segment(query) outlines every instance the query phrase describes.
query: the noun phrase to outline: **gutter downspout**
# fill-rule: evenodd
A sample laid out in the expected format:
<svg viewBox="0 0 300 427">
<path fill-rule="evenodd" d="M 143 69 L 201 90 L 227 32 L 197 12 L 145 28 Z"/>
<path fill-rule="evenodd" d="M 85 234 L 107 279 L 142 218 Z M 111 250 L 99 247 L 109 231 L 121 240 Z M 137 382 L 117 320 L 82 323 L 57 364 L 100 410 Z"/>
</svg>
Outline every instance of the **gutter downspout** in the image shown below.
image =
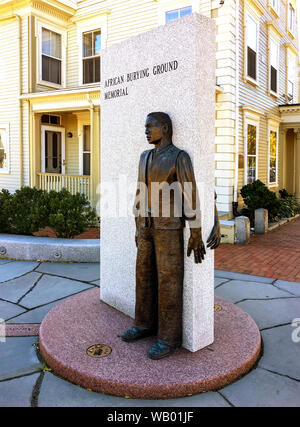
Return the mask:
<svg viewBox="0 0 300 427">
<path fill-rule="evenodd" d="M 23 133 L 22 110 L 22 100 L 19 98 L 22 94 L 22 19 L 20 15 L 16 14 L 13 14 L 0 18 L 0 22 L 11 19 L 17 19 L 18 21 L 18 52 L 19 50 L 18 59 L 19 77 L 18 81 L 19 103 L 19 111 L 18 115 L 19 125 L 19 156 L 20 172 L 19 170 L 20 187 L 24 186 L 23 185 Z"/>
<path fill-rule="evenodd" d="M 240 71 L 239 62 L 239 44 L 240 40 L 239 31 L 240 27 L 239 22 L 239 15 L 240 1 L 236 0 L 236 4 L 235 17 L 236 21 L 235 26 L 236 38 L 235 43 L 236 41 L 236 83 L 235 116 L 235 167 L 234 188 L 234 192 L 233 211 L 234 216 L 238 215 L 237 209 L 238 205 L 238 176 L 239 154 L 239 75 Z"/>
</svg>

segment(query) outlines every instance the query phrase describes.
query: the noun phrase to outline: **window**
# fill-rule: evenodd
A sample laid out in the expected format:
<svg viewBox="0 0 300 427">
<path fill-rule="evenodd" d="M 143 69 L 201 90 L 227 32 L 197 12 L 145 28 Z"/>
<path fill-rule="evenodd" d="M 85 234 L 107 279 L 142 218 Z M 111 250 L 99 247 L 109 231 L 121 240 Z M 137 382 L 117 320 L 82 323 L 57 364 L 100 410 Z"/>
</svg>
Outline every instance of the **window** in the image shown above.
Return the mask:
<svg viewBox="0 0 300 427">
<path fill-rule="evenodd" d="M 279 0 L 270 0 L 271 8 L 272 6 L 273 10 L 277 12 L 278 14 L 279 8 Z"/>
<path fill-rule="evenodd" d="M 257 79 L 257 67 L 258 45 L 258 24 L 254 18 L 249 14 L 247 16 L 246 45 L 247 51 L 247 58 L 246 62 L 247 62 L 246 70 L 247 76 L 256 81 Z"/>
<path fill-rule="evenodd" d="M 269 135 L 269 184 L 276 184 L 277 182 L 277 132 L 273 130 L 270 130 Z"/>
<path fill-rule="evenodd" d="M 296 17 L 295 10 L 292 4 L 290 3 L 289 2 L 288 11 L 288 28 L 290 32 L 294 34 L 295 32 L 295 25 Z"/>
<path fill-rule="evenodd" d="M 60 118 L 59 116 L 47 115 L 43 114 L 41 118 L 41 123 L 46 124 L 60 125 Z"/>
<path fill-rule="evenodd" d="M 60 85 L 62 84 L 62 35 L 44 28 L 42 28 L 42 64 L 41 77 L 43 81 L 49 82 Z"/>
<path fill-rule="evenodd" d="M 247 184 L 251 183 L 256 180 L 257 162 L 257 128 L 256 126 L 252 124 L 248 124 L 247 127 L 247 131 L 246 164 L 246 182 Z"/>
<path fill-rule="evenodd" d="M 295 89 L 296 69 L 296 59 L 294 55 L 292 55 L 288 54 L 288 71 L 287 76 L 288 74 L 287 81 L 287 88 L 288 96 L 291 100 L 294 98 L 295 94 Z"/>
<path fill-rule="evenodd" d="M 187 6 L 189 7 L 186 7 L 166 12 L 165 19 L 166 23 L 170 22 L 179 18 L 181 18 L 192 13 L 192 6 Z"/>
<path fill-rule="evenodd" d="M 276 40 L 270 39 L 270 90 L 275 93 L 279 92 L 278 91 L 278 79 L 279 59 L 279 48 L 278 43 L 274 41 Z"/>
<path fill-rule="evenodd" d="M 90 125 L 84 125 L 83 128 L 83 175 L 90 175 L 90 162 L 91 148 L 91 144 L 90 137 L 91 139 Z"/>
<path fill-rule="evenodd" d="M 8 126 L 4 125 L 0 125 L 0 173 L 3 172 L 8 172 L 9 167 L 8 154 Z"/>
<path fill-rule="evenodd" d="M 83 43 L 82 49 L 83 63 L 83 84 L 87 84 L 91 83 L 100 82 L 100 61 L 101 39 L 101 30 L 93 30 L 95 31 L 84 32 L 82 37 Z"/>
</svg>

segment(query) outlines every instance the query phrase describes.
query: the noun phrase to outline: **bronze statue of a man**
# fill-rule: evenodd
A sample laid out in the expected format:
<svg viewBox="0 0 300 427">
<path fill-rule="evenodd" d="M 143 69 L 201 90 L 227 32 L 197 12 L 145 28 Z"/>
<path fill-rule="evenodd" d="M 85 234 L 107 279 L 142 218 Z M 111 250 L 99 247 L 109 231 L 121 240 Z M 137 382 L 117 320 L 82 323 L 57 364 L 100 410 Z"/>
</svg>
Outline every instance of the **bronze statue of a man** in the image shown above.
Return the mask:
<svg viewBox="0 0 300 427">
<path fill-rule="evenodd" d="M 170 117 L 161 111 L 148 114 L 145 125 L 145 133 L 149 144 L 153 144 L 156 148 L 143 152 L 140 159 L 137 196 L 134 209 L 136 217 L 136 240 L 137 250 L 136 273 L 136 293 L 135 326 L 123 333 L 122 340 L 129 342 L 153 335 L 157 335 L 158 341 L 149 351 L 149 357 L 153 359 L 160 359 L 170 354 L 182 345 L 182 302 L 184 267 L 184 252 L 183 229 L 187 220 L 190 226 L 190 234 L 187 253 L 188 257 L 193 251 L 195 263 L 201 263 L 206 252 L 204 243 L 202 239 L 201 224 L 197 211 L 198 195 L 193 168 L 189 155 L 184 151 L 174 146 L 172 142 L 172 123 Z M 214 249 L 219 246 L 221 237 L 218 216 L 215 207 L 215 223 L 207 242 L 209 248 Z M 163 190 L 158 193 L 158 197 L 153 197 L 153 188 L 158 184 L 162 190 L 164 185 L 171 186 L 174 191 L 170 191 L 170 196 L 167 200 L 169 209 L 167 216 L 164 211 Z M 141 206 L 140 184 L 145 187 L 145 213 Z M 176 189 L 181 192 L 179 198 L 174 195 Z M 191 191 L 184 190 L 187 182 Z"/>
</svg>

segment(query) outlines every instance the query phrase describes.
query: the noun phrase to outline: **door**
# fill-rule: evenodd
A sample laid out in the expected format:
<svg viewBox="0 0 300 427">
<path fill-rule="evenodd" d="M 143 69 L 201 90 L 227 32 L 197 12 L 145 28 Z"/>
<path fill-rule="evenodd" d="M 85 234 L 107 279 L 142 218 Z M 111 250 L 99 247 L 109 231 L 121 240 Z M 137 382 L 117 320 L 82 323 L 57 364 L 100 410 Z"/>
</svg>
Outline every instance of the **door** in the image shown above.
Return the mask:
<svg viewBox="0 0 300 427">
<path fill-rule="evenodd" d="M 57 127 L 51 126 L 42 126 L 41 133 L 42 138 L 41 139 L 42 144 L 41 157 L 41 169 L 42 173 L 65 174 L 65 132 L 64 128 Z"/>
<path fill-rule="evenodd" d="M 62 174 L 62 153 L 61 132 L 47 131 L 45 133 L 45 173 L 51 173 Z"/>
</svg>

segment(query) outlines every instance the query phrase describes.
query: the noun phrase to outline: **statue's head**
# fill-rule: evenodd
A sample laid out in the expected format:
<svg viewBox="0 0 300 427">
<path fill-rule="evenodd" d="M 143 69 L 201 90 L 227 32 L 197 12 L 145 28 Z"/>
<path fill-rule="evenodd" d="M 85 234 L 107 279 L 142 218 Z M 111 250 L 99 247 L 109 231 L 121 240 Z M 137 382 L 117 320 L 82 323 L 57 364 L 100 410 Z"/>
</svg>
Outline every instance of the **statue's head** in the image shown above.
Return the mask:
<svg viewBox="0 0 300 427">
<path fill-rule="evenodd" d="M 172 140 L 172 132 L 173 134 L 172 126 L 172 122 L 168 114 L 161 112 L 153 112 L 148 114 L 145 125 L 145 131 L 147 139 L 149 144 L 155 144 L 159 143 L 163 139 Z"/>
</svg>

